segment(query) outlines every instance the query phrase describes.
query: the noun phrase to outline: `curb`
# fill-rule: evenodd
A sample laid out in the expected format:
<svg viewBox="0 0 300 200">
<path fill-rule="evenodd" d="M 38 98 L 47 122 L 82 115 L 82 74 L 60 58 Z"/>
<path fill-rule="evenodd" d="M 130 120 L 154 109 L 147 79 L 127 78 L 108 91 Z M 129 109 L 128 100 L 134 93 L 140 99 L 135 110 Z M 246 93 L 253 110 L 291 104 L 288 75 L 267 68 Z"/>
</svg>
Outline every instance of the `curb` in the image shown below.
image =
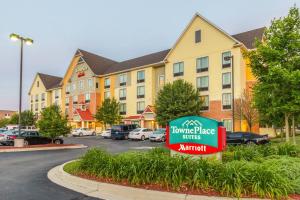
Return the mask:
<svg viewBox="0 0 300 200">
<path fill-rule="evenodd" d="M 68 146 L 56 147 L 38 147 L 34 148 L 36 147 L 28 148 L 20 148 L 4 149 L 0 149 L 0 153 L 13 152 L 25 152 L 36 151 L 53 150 L 71 149 L 78 149 L 87 148 L 87 146 L 81 144 L 81 145 Z"/>
<path fill-rule="evenodd" d="M 181 193 L 163 192 L 159 191 L 136 188 L 113 184 L 97 182 L 98 181 L 89 180 L 74 176 L 68 173 L 63 170 L 64 165 L 68 163 L 73 162 L 74 160 L 52 168 L 48 173 L 48 178 L 53 182 L 61 186 L 83 194 L 87 196 L 108 200 L 217 200 L 222 199 L 220 200 L 238 199 L 236 198 L 222 197 L 218 197 L 198 195 L 180 194 Z M 242 198 L 246 200 L 251 198 Z"/>
</svg>

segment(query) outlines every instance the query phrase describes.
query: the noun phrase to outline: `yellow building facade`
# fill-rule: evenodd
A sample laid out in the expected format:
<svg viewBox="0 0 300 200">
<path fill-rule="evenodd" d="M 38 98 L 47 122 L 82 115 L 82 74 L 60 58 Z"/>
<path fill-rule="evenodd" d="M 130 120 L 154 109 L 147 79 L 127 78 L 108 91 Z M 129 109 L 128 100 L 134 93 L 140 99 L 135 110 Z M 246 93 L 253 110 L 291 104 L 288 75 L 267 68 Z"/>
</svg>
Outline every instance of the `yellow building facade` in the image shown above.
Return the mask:
<svg viewBox="0 0 300 200">
<path fill-rule="evenodd" d="M 222 121 L 228 130 L 233 130 L 232 107 L 232 97 L 236 102 L 240 99 L 244 90 L 251 88 L 255 80 L 241 52 L 253 49 L 255 38 L 262 39 L 264 28 L 257 29 L 233 35 L 227 33 L 199 14 L 195 14 L 190 22 L 174 44 L 172 48 L 162 51 L 120 62 L 78 49 L 75 54 L 64 76 L 57 87 L 53 89 L 61 92 L 60 104 L 63 111 L 68 117 L 70 124 L 74 127 L 102 128 L 101 124 L 97 123 L 94 118 L 97 109 L 105 98 L 114 98 L 120 102 L 120 113 L 123 118 L 123 123 L 138 123 L 141 127 L 155 128 L 159 127 L 155 120 L 155 110 L 154 106 L 157 93 L 164 85 L 178 79 L 183 79 L 193 84 L 200 91 L 200 98 L 205 102 L 202 111 L 202 115 Z M 38 77 L 36 77 L 30 92 L 30 97 L 45 92 L 47 105 L 53 103 L 53 95 L 52 89 L 36 88 Z M 242 120 L 234 120 L 235 130 L 244 130 L 248 128 Z"/>
</svg>

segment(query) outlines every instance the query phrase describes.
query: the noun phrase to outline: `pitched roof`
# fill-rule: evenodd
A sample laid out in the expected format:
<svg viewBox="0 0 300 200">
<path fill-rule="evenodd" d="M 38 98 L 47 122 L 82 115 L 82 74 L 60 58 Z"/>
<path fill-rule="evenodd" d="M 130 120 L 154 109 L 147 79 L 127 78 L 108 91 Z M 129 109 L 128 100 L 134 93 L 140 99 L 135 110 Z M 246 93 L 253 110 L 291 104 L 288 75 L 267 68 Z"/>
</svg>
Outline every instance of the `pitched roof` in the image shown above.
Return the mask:
<svg viewBox="0 0 300 200">
<path fill-rule="evenodd" d="M 255 38 L 262 40 L 263 32 L 264 34 L 265 27 L 262 27 L 260 28 L 248 31 L 233 35 L 231 36 L 233 37 L 244 44 L 248 49 L 252 49 L 255 48 Z"/>
<path fill-rule="evenodd" d="M 127 70 L 129 69 L 147 65 L 157 63 L 162 62 L 170 50 L 171 49 L 167 49 L 167 50 L 160 51 L 155 53 L 153 53 L 139 57 L 123 61 L 115 64 L 107 68 L 107 70 L 103 73 L 107 74 L 115 72 Z"/>
<path fill-rule="evenodd" d="M 108 67 L 114 64 L 118 63 L 119 62 L 100 56 L 95 54 L 79 49 L 77 50 L 81 53 L 82 57 L 87 64 L 96 75 L 102 75 L 106 71 Z"/>
<path fill-rule="evenodd" d="M 88 109 L 86 110 L 76 109 L 76 112 L 80 117 L 83 121 L 93 121 L 94 119 L 91 113 Z"/>
<path fill-rule="evenodd" d="M 59 87 L 60 85 L 61 80 L 62 82 L 62 78 L 60 77 L 50 75 L 41 73 L 38 73 L 38 75 L 42 81 L 46 89 L 47 90 Z"/>
</svg>

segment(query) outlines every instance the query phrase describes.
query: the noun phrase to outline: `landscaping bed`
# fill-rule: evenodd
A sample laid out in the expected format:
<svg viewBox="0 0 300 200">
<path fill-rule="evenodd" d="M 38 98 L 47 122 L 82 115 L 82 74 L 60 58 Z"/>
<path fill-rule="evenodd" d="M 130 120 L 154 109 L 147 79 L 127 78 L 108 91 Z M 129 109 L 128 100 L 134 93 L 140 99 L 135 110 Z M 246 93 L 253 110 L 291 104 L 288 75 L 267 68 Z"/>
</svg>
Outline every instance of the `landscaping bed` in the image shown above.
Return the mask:
<svg viewBox="0 0 300 200">
<path fill-rule="evenodd" d="M 30 145 L 22 147 L 6 146 L 0 146 L 0 149 L 17 149 L 32 148 L 50 147 L 63 147 L 74 146 L 78 146 L 78 144 L 43 144 L 41 145 Z"/>
<path fill-rule="evenodd" d="M 299 150 L 294 146 L 290 144 L 279 144 L 281 145 L 245 146 L 229 147 L 223 154 L 223 162 L 205 159 L 196 159 L 180 156 L 170 157 L 168 150 L 159 148 L 146 152 L 128 152 L 115 155 L 110 154 L 100 149 L 91 149 L 79 160 L 65 165 L 64 170 L 69 173 L 75 175 L 85 178 L 99 181 L 149 189 L 178 192 L 188 194 L 199 194 L 211 196 L 258 197 L 264 198 L 281 199 L 289 197 L 298 198 L 300 193 L 300 163 Z"/>
</svg>

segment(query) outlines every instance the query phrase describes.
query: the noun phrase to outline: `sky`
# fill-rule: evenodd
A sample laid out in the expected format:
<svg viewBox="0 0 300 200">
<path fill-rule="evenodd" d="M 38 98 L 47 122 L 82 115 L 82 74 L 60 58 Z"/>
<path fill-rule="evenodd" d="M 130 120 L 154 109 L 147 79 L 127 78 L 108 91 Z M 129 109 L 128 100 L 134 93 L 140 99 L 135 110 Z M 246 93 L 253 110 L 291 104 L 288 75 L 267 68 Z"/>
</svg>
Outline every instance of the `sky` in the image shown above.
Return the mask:
<svg viewBox="0 0 300 200">
<path fill-rule="evenodd" d="M 300 0 L 182 0 L 78 0 L 0 0 L 0 109 L 10 109 L 17 110 L 18 105 L 20 51 L 20 44 L 9 40 L 10 33 L 17 33 L 25 37 L 31 37 L 34 41 L 33 46 L 24 46 L 23 83 L 23 108 L 28 110 L 28 93 L 32 82 L 37 72 L 45 73 L 63 77 L 75 52 L 79 48 L 115 60 L 120 61 L 171 48 L 195 13 L 198 12 L 228 33 L 233 34 L 269 25 L 272 19 L 287 15 L 289 8 L 296 4 L 299 8 Z"/>
</svg>

